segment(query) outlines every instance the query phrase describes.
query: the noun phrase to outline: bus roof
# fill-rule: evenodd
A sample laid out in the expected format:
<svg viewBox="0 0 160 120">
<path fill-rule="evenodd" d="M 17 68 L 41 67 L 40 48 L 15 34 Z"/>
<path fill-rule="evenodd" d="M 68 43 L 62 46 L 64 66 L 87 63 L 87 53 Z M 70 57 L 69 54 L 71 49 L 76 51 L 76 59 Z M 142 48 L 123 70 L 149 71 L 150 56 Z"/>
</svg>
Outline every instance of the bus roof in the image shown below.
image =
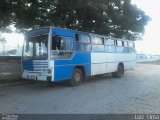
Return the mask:
<svg viewBox="0 0 160 120">
<path fill-rule="evenodd" d="M 63 28 L 51 26 L 46 26 L 47 27 L 42 27 L 35 29 L 29 31 L 25 33 L 25 36 L 29 36 L 27 35 L 32 36 L 36 36 L 38 34 L 45 34 L 49 33 L 49 31 L 50 27 L 57 29 L 65 29 L 75 32 L 75 33 L 86 34 L 93 36 L 102 37 L 106 38 L 110 39 L 108 38 L 116 40 L 127 41 L 133 42 L 135 41 L 120 38 L 117 38 L 109 36 L 97 34 L 93 33 L 85 32 L 77 30 L 70 29 L 66 28 Z"/>
</svg>

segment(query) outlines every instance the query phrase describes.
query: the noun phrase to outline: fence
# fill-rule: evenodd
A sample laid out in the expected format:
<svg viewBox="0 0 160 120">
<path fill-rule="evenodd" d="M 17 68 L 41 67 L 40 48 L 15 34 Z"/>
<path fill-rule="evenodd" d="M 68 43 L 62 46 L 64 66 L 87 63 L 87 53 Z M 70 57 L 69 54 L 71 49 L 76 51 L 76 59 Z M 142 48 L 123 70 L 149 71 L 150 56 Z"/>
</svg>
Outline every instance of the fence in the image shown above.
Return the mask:
<svg viewBox="0 0 160 120">
<path fill-rule="evenodd" d="M 21 80 L 21 75 L 22 71 L 21 64 L 21 57 L 13 56 L 5 56 L 7 57 L 3 56 L 0 56 L 0 81 L 1 83 L 6 82 L 4 83 L 12 81 L 17 81 Z"/>
<path fill-rule="evenodd" d="M 149 55 L 141 54 L 137 54 L 137 62 L 147 62 L 160 60 L 160 56 L 158 55 Z"/>
</svg>

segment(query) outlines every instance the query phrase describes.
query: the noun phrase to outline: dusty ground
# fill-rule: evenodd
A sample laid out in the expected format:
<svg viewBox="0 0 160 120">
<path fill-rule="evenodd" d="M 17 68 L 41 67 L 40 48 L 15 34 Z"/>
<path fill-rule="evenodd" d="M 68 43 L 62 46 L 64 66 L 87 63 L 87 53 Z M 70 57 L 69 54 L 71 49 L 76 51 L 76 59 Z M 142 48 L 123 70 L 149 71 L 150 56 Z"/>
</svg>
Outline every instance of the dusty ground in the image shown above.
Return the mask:
<svg viewBox="0 0 160 120">
<path fill-rule="evenodd" d="M 133 113 L 131 114 L 138 113 L 160 113 L 160 65 L 142 64 L 137 64 L 136 69 L 131 71 L 126 71 L 123 77 L 119 79 L 108 77 L 97 77 L 84 83 L 80 86 L 74 87 L 70 87 L 65 83 L 61 83 L 57 84 L 53 87 L 47 87 L 47 84 L 43 83 L 24 84 L 12 86 L 0 87 L 0 113 L 60 113 L 118 113 Z"/>
<path fill-rule="evenodd" d="M 143 62 L 142 64 L 151 64 L 160 65 L 160 60 L 156 61 Z"/>
</svg>

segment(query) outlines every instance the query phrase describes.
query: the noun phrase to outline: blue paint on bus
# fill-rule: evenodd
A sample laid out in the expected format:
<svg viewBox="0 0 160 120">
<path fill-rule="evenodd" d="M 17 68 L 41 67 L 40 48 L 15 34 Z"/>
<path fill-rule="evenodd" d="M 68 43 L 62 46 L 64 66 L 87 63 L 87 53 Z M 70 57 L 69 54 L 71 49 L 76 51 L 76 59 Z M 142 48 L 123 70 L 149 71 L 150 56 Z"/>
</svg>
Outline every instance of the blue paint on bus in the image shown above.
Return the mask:
<svg viewBox="0 0 160 120">
<path fill-rule="evenodd" d="M 23 68 L 24 70 L 33 71 L 34 69 L 33 64 L 33 60 L 23 60 L 22 65 L 23 63 Z"/>
<path fill-rule="evenodd" d="M 77 47 L 75 41 L 76 43 L 75 37 L 76 31 L 67 29 L 57 28 L 53 28 L 52 30 L 52 34 L 56 36 L 69 37 L 71 37 L 73 41 L 73 51 L 74 51 L 76 52 L 74 52 L 72 57 L 67 59 L 59 59 L 54 61 L 54 81 L 57 81 L 64 80 L 72 78 L 74 68 L 77 66 L 83 66 L 85 71 L 85 75 L 88 76 L 92 75 L 91 74 L 91 56 L 90 52 L 77 52 L 74 50 L 77 50 Z"/>
<path fill-rule="evenodd" d="M 52 31 L 53 35 L 64 36 L 68 37 L 66 36 L 70 37 L 74 37 L 75 36 L 75 32 L 72 30 L 65 29 L 59 28 L 53 28 Z"/>
<path fill-rule="evenodd" d="M 85 75 L 88 76 L 92 75 L 91 74 L 91 54 L 88 52 L 75 52 L 75 53 L 72 59 L 68 59 L 64 60 L 63 59 L 55 60 L 54 67 L 55 65 L 54 70 L 54 80 L 57 81 L 68 79 L 72 78 L 73 71 L 76 66 L 83 66 L 85 71 Z"/>
</svg>

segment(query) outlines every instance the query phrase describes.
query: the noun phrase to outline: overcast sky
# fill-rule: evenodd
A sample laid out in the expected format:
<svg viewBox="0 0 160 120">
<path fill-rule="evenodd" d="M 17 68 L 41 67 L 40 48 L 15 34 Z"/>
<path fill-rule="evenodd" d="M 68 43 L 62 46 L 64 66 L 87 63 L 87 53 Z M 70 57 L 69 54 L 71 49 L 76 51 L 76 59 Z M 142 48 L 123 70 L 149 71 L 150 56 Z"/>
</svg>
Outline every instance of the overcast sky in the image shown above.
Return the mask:
<svg viewBox="0 0 160 120">
<path fill-rule="evenodd" d="M 151 20 L 147 26 L 146 25 L 145 33 L 143 41 L 137 41 L 136 43 L 136 47 L 139 52 L 142 52 L 150 54 L 159 54 L 160 56 L 160 38 L 159 40 L 160 31 L 159 27 L 160 17 L 159 10 L 160 12 L 160 0 L 132 0 L 134 4 L 135 2 L 139 8 L 140 8 L 148 15 L 152 18 L 152 22 Z"/>
</svg>

